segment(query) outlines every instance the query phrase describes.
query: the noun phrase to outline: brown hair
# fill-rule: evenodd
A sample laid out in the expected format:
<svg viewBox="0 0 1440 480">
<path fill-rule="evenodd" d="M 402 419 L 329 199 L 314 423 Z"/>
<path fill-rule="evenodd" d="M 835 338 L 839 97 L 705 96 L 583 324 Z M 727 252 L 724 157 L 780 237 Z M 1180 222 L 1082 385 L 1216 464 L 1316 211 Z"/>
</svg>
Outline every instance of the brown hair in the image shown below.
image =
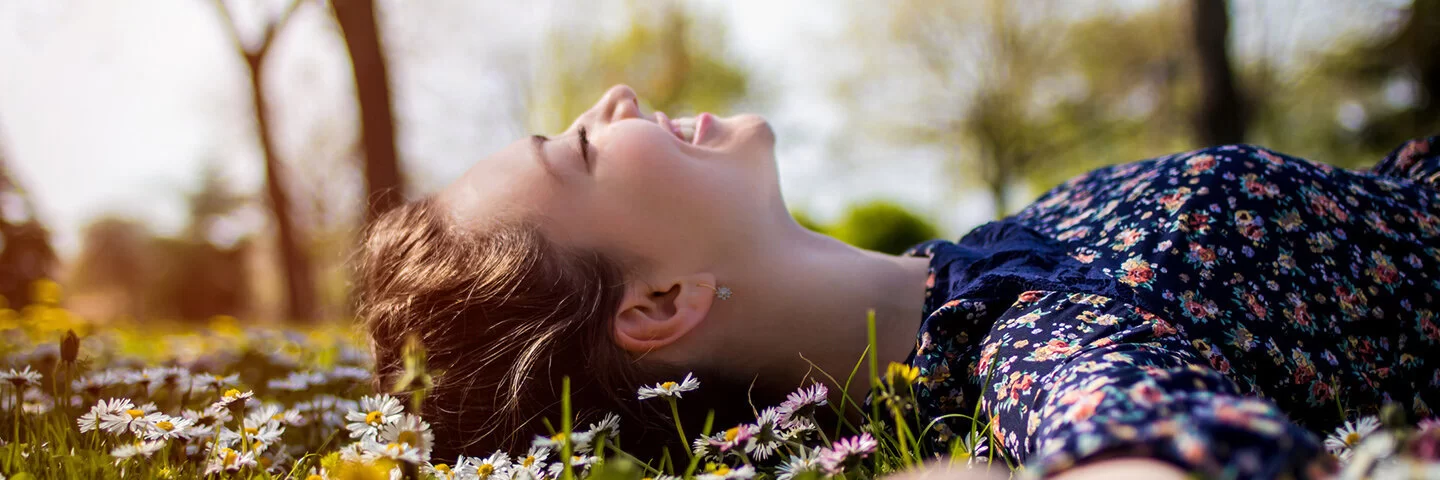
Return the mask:
<svg viewBox="0 0 1440 480">
<path fill-rule="evenodd" d="M 517 450 L 545 428 L 538 420 L 548 410 L 558 411 L 561 377 L 572 377 L 572 400 L 582 418 L 593 410 L 623 409 L 626 402 L 619 401 L 639 370 L 609 338 L 608 322 L 594 321 L 617 309 L 623 292 L 623 274 L 618 264 L 599 254 L 568 252 L 547 241 L 533 226 L 520 222 L 477 231 L 461 230 L 431 198 L 398 207 L 380 216 L 366 231 L 356 263 L 358 313 L 371 340 L 375 355 L 377 391 L 392 384 L 403 368 L 402 349 L 408 335 L 415 334 L 428 353 L 428 370 L 436 377 L 421 409 L 437 435 L 437 457 L 496 449 Z"/>
<path fill-rule="evenodd" d="M 531 222 L 515 221 L 474 230 L 457 227 L 432 197 L 389 210 L 367 228 L 356 261 L 357 312 L 371 341 L 376 360 L 376 390 L 386 391 L 404 370 L 402 351 L 407 336 L 415 334 L 429 355 L 427 369 L 436 377 L 420 412 L 436 433 L 435 457 L 448 460 L 458 454 L 482 455 L 498 449 L 514 453 L 523 451 L 535 435 L 549 433 L 540 419 L 549 419 L 558 430 L 562 377 L 571 378 L 571 402 L 579 430 L 608 411 L 622 415 L 621 445 L 631 454 L 653 454 L 676 441 L 668 411 L 660 412 L 658 401 L 640 402 L 635 397 L 637 386 L 662 380 L 678 380 L 686 371 L 653 362 L 640 363 L 613 342 L 611 326 L 624 292 L 626 271 L 621 263 L 602 253 L 567 250 L 547 240 Z M 685 395 L 681 419 L 690 433 L 698 433 L 706 412 L 715 411 L 717 428 L 752 419 L 753 410 L 742 400 L 747 391 L 769 400 L 784 398 L 780 392 L 750 392 L 747 383 L 699 372 L 705 387 Z"/>
</svg>

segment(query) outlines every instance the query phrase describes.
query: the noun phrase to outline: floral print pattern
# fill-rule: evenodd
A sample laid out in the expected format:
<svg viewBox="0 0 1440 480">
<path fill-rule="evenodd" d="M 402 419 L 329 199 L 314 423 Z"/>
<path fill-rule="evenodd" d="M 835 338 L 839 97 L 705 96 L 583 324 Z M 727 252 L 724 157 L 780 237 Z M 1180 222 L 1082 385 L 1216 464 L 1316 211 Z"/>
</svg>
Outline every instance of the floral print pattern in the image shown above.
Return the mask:
<svg viewBox="0 0 1440 480">
<path fill-rule="evenodd" d="M 980 412 L 1002 451 L 1038 476 L 1063 470 L 1086 460 L 1110 454 L 1151 456 L 1212 478 L 1305 478 L 1316 472 L 1324 454 L 1315 435 L 1389 402 L 1401 404 L 1415 420 L 1432 416 L 1430 403 L 1440 401 L 1440 147 L 1434 137 L 1407 143 L 1367 173 L 1341 169 L 1246 145 L 1217 147 L 1095 170 L 1053 189 L 1017 215 L 979 227 L 958 242 L 926 241 L 909 253 L 932 258 L 925 318 L 909 363 L 922 371 L 916 393 L 922 415 L 938 420 L 930 439 L 938 449 L 965 436 L 951 414 Z"/>
</svg>

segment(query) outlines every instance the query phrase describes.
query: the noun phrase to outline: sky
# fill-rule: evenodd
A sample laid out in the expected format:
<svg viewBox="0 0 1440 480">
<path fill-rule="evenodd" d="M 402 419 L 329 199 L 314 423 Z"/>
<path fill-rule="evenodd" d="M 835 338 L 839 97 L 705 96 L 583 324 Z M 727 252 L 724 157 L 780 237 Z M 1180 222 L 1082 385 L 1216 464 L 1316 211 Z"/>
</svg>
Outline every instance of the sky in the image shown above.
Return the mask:
<svg viewBox="0 0 1440 480">
<path fill-rule="evenodd" d="M 77 252 L 81 227 L 100 214 L 118 213 L 146 221 L 159 233 L 176 233 L 185 222 L 184 193 L 199 184 L 199 170 L 215 165 L 242 192 L 260 189 L 262 162 L 253 127 L 245 68 L 212 3 L 199 0 L 23 0 L 0 3 L 0 110 L 0 149 L 20 183 L 27 187 L 62 256 Z M 775 125 L 782 188 L 791 205 L 829 219 L 851 201 L 876 197 L 894 198 L 936 218 L 948 236 L 957 236 L 984 220 L 991 210 L 983 194 L 962 192 L 958 197 L 937 181 L 939 164 L 921 152 L 866 152 L 865 171 L 837 167 L 831 159 L 838 139 L 852 134 L 831 88 L 834 79 L 858 68 L 837 48 L 851 20 L 843 2 L 814 0 L 708 0 L 689 2 L 703 14 L 727 23 L 726 49 L 749 70 L 754 87 L 767 95 L 740 108 L 763 114 Z M 533 62 L 547 28 L 583 19 L 615 30 L 623 21 L 604 2 L 435 0 L 423 2 L 380 0 L 382 29 L 391 66 L 398 139 L 405 170 L 419 191 L 435 190 L 493 150 L 528 133 L 514 120 L 522 115 L 524 100 L 514 94 Z M 318 1 L 302 7 L 276 42 L 266 86 L 271 87 L 281 154 L 307 179 L 296 187 L 317 198 L 354 190 L 357 179 L 327 175 L 342 170 L 335 162 L 353 161 L 347 150 L 355 135 L 353 92 L 343 43 Z M 1304 28 L 1284 35 L 1334 35 L 1336 20 L 1373 23 L 1376 19 L 1337 10 L 1331 2 L 1298 0 L 1295 4 L 1320 4 L 1295 15 L 1313 15 L 1326 29 Z M 283 3 L 275 0 L 232 0 L 246 40 L 256 37 L 259 19 Z M 1236 1 L 1236 32 L 1257 31 L 1245 26 L 1284 2 Z M 1250 53 L 1263 50 L 1264 35 L 1242 32 L 1237 48 Z M 1135 8 L 1150 2 L 1131 0 L 1117 3 Z M 582 4 L 595 15 L 575 14 Z"/>
</svg>

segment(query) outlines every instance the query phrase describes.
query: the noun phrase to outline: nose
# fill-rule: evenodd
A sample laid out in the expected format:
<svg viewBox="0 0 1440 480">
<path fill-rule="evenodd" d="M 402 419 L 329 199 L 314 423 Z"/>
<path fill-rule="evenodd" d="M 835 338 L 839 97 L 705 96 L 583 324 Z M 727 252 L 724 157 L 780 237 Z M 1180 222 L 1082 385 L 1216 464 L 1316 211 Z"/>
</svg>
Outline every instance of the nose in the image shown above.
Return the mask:
<svg viewBox="0 0 1440 480">
<path fill-rule="evenodd" d="M 615 85 L 608 90 L 602 99 L 602 113 L 601 117 L 611 122 L 629 118 L 639 118 L 640 114 L 636 93 L 629 87 L 625 85 Z"/>
</svg>

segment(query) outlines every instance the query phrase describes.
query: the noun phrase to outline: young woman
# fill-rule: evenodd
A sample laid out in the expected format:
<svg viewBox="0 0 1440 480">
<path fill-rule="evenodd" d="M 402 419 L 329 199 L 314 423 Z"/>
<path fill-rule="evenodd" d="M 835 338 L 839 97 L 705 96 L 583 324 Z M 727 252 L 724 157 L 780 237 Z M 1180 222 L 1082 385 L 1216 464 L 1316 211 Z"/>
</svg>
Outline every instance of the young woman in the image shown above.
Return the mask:
<svg viewBox="0 0 1440 480">
<path fill-rule="evenodd" d="M 675 118 L 642 112 L 631 89 L 617 85 L 560 136 L 522 139 L 481 162 L 443 191 L 385 214 L 368 229 L 358 262 L 360 312 L 373 339 L 379 381 L 388 383 L 403 372 L 402 348 L 408 335 L 420 338 L 436 378 L 423 412 L 437 431 L 437 455 L 519 449 L 558 416 L 561 377 L 571 377 L 578 412 L 636 412 L 635 386 L 695 372 L 708 383 L 686 405 L 735 406 L 798 386 L 818 368 L 844 378 L 866 347 L 865 311 L 876 311 L 880 362 L 908 362 L 922 371 L 917 396 L 924 416 L 972 412 L 978 400 L 1005 452 L 1039 474 L 1109 475 L 1141 468 L 1158 479 L 1184 471 L 1245 478 L 1305 476 L 1324 453 L 1314 434 L 1394 401 L 1418 420 L 1440 396 L 1440 180 L 1436 138 L 1410 142 L 1366 173 L 1339 169 L 1249 146 L 1225 146 L 1100 169 L 1066 182 L 1012 217 L 979 227 L 957 242 L 931 241 L 900 257 L 860 250 L 796 225 L 779 194 L 772 130 L 758 116 Z M 867 386 L 857 381 L 846 394 L 863 399 Z M 958 425 L 937 433 L 943 442 Z"/>
</svg>

